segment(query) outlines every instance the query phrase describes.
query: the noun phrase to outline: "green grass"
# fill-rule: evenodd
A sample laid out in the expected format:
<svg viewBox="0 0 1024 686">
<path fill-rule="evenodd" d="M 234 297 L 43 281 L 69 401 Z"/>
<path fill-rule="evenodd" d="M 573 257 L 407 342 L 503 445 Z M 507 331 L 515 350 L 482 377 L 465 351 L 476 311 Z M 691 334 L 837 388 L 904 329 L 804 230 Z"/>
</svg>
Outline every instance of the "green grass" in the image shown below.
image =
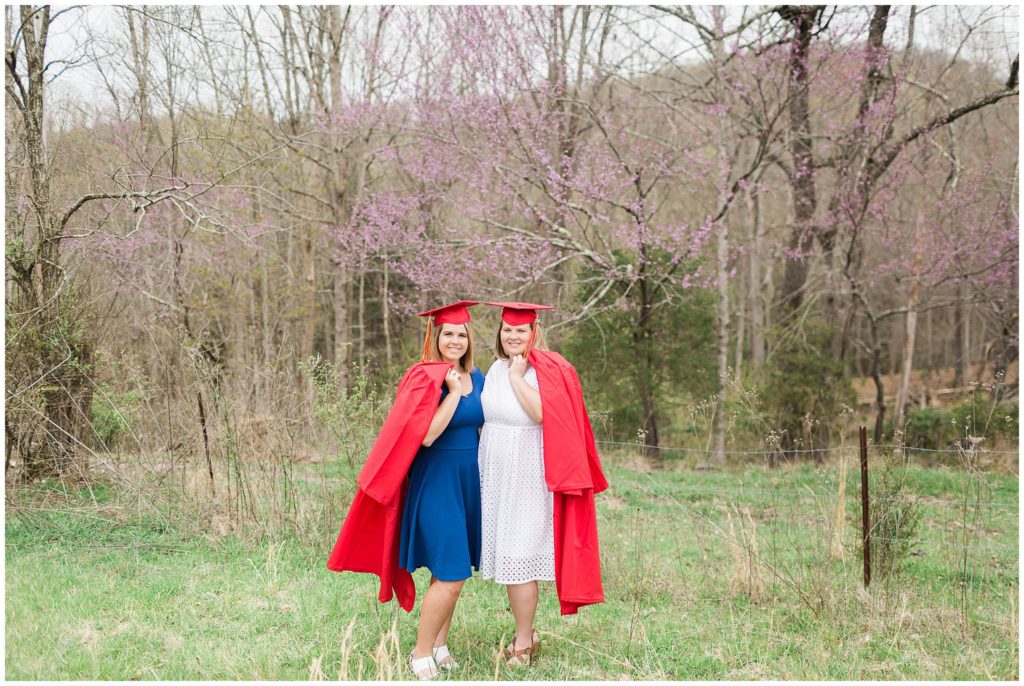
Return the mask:
<svg viewBox="0 0 1024 686">
<path fill-rule="evenodd" d="M 831 554 L 839 473 L 835 466 L 790 465 L 770 473 L 757 466 L 709 472 L 667 471 L 650 475 L 610 457 L 606 466 L 612 489 L 597 498 L 606 602 L 560 618 L 553 584 L 543 584 L 537 622 L 545 644 L 539 663 L 528 671 L 497 666 L 494 652 L 510 638 L 513 622 L 501 587 L 475 577 L 467 583 L 453 623 L 449 648 L 463 665 L 452 678 L 477 680 L 678 679 L 1013 679 L 1018 675 L 1017 622 L 1018 587 L 1017 476 L 985 475 L 983 483 L 950 469 L 912 469 L 908 476 L 925 509 L 920 544 L 895 578 L 877 580 L 864 592 L 858 555 L 859 474 L 848 472 L 841 559 Z M 403 660 L 414 640 L 417 616 L 376 602 L 376 577 L 328 572 L 323 565 L 340 521 L 316 531 L 213 534 L 207 509 L 168 497 L 155 501 L 140 498 L 130 489 L 101 484 L 77 491 L 44 484 L 8 492 L 6 535 L 6 676 L 11 679 L 210 679 L 407 678 Z M 313 503 L 326 485 L 346 501 L 351 470 L 333 465 L 306 465 L 296 493 Z M 743 549 L 728 544 L 753 526 L 758 548 L 760 591 L 744 585 Z M 980 497 L 980 509 L 971 498 L 964 518 L 962 493 Z M 962 572 L 964 531 L 968 539 L 966 577 Z M 427 572 L 416 573 L 422 591 Z"/>
</svg>

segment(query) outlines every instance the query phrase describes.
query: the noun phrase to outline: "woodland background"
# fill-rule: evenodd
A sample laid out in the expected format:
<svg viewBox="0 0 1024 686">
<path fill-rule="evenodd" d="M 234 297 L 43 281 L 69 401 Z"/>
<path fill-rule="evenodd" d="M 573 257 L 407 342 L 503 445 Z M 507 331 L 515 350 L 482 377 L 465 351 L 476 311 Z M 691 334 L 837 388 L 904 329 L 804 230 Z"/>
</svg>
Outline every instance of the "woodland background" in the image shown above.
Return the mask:
<svg viewBox="0 0 1024 686">
<path fill-rule="evenodd" d="M 414 313 L 457 299 L 524 300 L 557 306 L 541 318 L 549 342 L 578 368 L 611 489 L 596 498 L 606 602 L 560 620 L 552 588 L 543 589 L 538 619 L 546 656 L 529 674 L 502 670 L 491 647 L 509 642 L 501 588 L 469 582 L 451 636 L 466 679 L 711 679 L 1018 678 L 1019 10 L 1016 6 L 731 6 L 415 7 L 5 6 L 5 281 L 6 673 L 16 679 L 400 679 L 417 616 L 377 602 L 375 578 L 322 568 L 401 373 L 418 359 L 424 323 Z M 474 308 L 477 364 L 489 366 L 498 312 Z M 869 426 L 870 486 L 857 471 L 856 425 Z M 870 546 L 864 546 L 860 492 L 870 499 Z M 862 577 L 863 552 L 871 550 L 873 581 Z"/>
<path fill-rule="evenodd" d="M 85 474 L 92 454 L 120 449 L 177 460 L 225 451 L 233 436 L 288 432 L 297 455 L 318 447 L 323 426 L 311 409 L 329 376 L 342 396 L 389 389 L 416 355 L 422 323 L 412 313 L 457 298 L 538 300 L 558 307 L 543 320 L 549 339 L 577 365 L 604 438 L 641 442 L 654 465 L 667 457 L 660 446 L 702 445 L 720 463 L 727 445 L 781 452 L 829 447 L 854 415 L 871 420 L 876 444 L 899 427 L 921 445 L 947 445 L 958 436 L 938 410 L 980 390 L 989 402 L 1016 399 L 1018 344 L 1018 13 L 1010 7 L 822 6 L 666 7 L 355 7 L 306 5 L 295 7 L 6 7 L 6 465 L 30 476 Z M 478 358 L 487 360 L 494 322 L 478 309 Z M 1016 408 L 996 424 L 1016 436 Z"/>
</svg>

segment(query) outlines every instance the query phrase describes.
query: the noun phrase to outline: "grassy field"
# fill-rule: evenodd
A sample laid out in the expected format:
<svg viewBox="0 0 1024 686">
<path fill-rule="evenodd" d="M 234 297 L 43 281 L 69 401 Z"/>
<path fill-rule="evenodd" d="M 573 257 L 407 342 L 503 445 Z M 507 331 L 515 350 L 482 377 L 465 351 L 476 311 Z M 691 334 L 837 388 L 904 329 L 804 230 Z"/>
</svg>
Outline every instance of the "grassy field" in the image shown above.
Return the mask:
<svg viewBox="0 0 1024 686">
<path fill-rule="evenodd" d="M 839 501 L 839 465 L 734 468 L 724 471 L 647 471 L 625 454 L 605 458 L 612 489 L 598 498 L 606 602 L 561 619 L 552 584 L 543 584 L 537 624 L 545 644 L 539 664 L 528 670 L 506 668 L 495 661 L 496 649 L 508 640 L 513 622 L 501 588 L 476 577 L 467 583 L 454 620 L 449 648 L 463 665 L 451 678 L 480 680 L 667 679 L 1016 679 L 1018 674 L 1018 480 L 1016 475 L 974 475 L 947 468 L 911 468 L 907 476 L 923 513 L 919 541 L 899 573 L 863 589 L 857 548 L 859 475 L 848 470 L 845 501 Z M 6 677 L 10 679 L 407 679 L 404 657 L 413 644 L 417 616 L 376 602 L 376 577 L 328 572 L 323 563 L 341 520 L 305 530 L 224 527 L 212 509 L 133 489 L 123 480 L 71 491 L 49 483 L 9 490 L 6 513 Z M 327 487 L 345 502 L 350 475 L 342 465 L 306 464 L 289 498 L 314 503 Z M 427 572 L 416 573 L 422 590 Z"/>
</svg>

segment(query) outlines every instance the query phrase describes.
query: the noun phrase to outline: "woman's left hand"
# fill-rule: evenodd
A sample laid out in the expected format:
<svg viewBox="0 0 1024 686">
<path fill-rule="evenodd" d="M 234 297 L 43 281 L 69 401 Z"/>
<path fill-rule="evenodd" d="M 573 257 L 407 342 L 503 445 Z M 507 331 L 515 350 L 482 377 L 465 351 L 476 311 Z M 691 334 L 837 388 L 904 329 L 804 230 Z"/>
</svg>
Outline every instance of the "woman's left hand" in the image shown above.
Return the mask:
<svg viewBox="0 0 1024 686">
<path fill-rule="evenodd" d="M 516 355 L 511 358 L 509 369 L 510 376 L 514 377 L 523 378 L 527 369 L 527 360 L 521 355 Z"/>
</svg>

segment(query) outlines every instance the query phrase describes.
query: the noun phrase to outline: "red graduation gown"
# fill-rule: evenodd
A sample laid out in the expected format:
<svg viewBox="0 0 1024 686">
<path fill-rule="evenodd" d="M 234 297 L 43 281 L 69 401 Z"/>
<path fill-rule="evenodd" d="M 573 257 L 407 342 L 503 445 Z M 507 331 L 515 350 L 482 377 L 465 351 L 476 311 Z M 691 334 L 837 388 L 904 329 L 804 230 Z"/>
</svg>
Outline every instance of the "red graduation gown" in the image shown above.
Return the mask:
<svg viewBox="0 0 1024 686">
<path fill-rule="evenodd" d="M 608 485 L 601 469 L 592 428 L 585 408 L 580 381 L 574 367 L 558 353 L 535 350 L 530 352 L 530 361 L 536 370 L 543 415 L 542 425 L 545 478 L 548 488 L 554 495 L 555 576 L 561 614 L 575 614 L 580 606 L 604 602 L 600 576 L 600 563 L 594 494 L 605 490 Z"/>
<path fill-rule="evenodd" d="M 407 611 L 413 610 L 416 593 L 415 584 L 410 573 L 398 566 L 400 530 L 408 470 L 421 445 L 437 408 L 445 375 L 452 365 L 441 361 L 415 364 L 408 369 L 399 384 L 395 401 L 357 479 L 358 489 L 326 566 L 333 571 L 351 571 L 377 574 L 380 578 L 379 600 L 386 603 L 396 594 L 400 606 Z"/>
</svg>

